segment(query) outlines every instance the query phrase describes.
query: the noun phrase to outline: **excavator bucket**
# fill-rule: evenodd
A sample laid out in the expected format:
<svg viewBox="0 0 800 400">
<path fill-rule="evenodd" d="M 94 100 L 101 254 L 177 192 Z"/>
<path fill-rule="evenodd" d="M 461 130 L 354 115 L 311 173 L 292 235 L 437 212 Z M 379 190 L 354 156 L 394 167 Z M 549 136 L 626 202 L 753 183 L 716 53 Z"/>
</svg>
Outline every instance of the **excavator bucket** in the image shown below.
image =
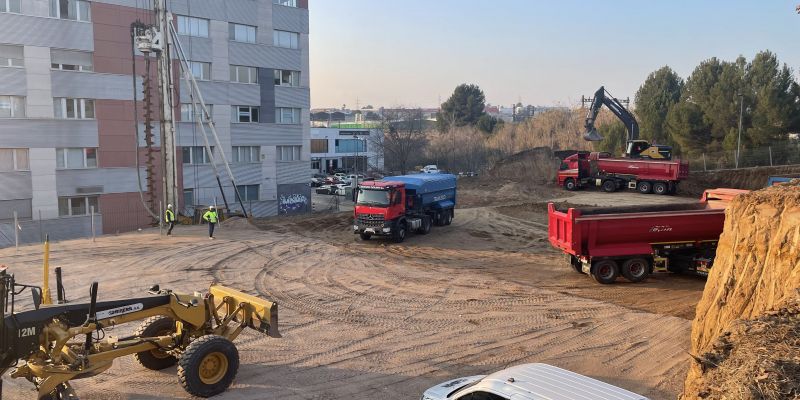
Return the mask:
<svg viewBox="0 0 800 400">
<path fill-rule="evenodd" d="M 583 137 L 587 141 L 600 141 L 604 139 L 597 131 L 596 129 L 592 128 L 592 129 L 586 132 Z"/>
<path fill-rule="evenodd" d="M 210 288 L 209 292 L 213 295 L 216 302 L 222 301 L 228 304 L 232 309 L 242 304 L 245 319 L 244 323 L 249 327 L 266 334 L 271 337 L 276 338 L 282 337 L 278 331 L 278 304 L 270 301 L 266 300 L 223 286 L 214 284 Z M 238 315 L 236 321 L 241 322 Z"/>
</svg>

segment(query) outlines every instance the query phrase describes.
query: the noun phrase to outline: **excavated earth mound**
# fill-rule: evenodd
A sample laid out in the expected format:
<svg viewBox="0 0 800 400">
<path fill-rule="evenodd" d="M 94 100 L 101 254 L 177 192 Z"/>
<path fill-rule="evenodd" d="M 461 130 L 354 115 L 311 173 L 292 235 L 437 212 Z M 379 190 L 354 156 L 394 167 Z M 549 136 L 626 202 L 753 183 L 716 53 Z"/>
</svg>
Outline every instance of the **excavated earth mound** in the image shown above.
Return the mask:
<svg viewBox="0 0 800 400">
<path fill-rule="evenodd" d="M 800 176 L 800 166 L 794 164 L 793 166 L 761 167 L 738 169 L 710 171 L 706 172 L 700 171 L 695 171 L 691 172 L 688 178 L 680 182 L 678 194 L 687 196 L 696 197 L 701 195 L 705 189 L 718 187 L 755 190 L 765 187 L 770 176 Z"/>
<path fill-rule="evenodd" d="M 692 326 L 691 351 L 695 358 L 686 379 L 683 398 L 774 399 L 797 398 L 796 387 L 782 385 L 784 381 L 798 382 L 797 367 L 800 359 L 794 358 L 798 350 L 790 335 L 797 335 L 798 327 L 795 303 L 800 282 L 800 179 L 787 184 L 780 185 L 739 196 L 733 200 L 726 212 L 725 228 L 719 242 L 714 265 L 710 273 Z M 769 381 L 770 390 L 761 391 L 759 381 Z M 795 390 L 795 395 L 783 396 L 781 390 Z M 758 371 L 746 379 L 743 374 L 748 371 Z M 769 319 L 776 315 L 789 315 L 785 318 Z"/>
</svg>

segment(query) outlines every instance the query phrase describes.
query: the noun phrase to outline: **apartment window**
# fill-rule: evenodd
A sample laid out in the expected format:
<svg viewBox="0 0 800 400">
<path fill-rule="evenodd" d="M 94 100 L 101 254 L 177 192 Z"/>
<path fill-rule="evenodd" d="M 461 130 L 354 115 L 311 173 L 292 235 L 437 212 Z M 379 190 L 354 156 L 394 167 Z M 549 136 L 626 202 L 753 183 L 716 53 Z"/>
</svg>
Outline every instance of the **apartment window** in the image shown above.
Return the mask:
<svg viewBox="0 0 800 400">
<path fill-rule="evenodd" d="M 4 45 L 0 45 L 0 67 L 24 67 L 24 55 L 23 46 Z M 0 4 L 2 4 L 3 0 L 0 0 Z"/>
<path fill-rule="evenodd" d="M 210 115 L 213 114 L 213 105 L 206 105 L 209 114 L 208 118 L 203 112 L 202 107 L 198 106 L 195 113 L 195 106 L 191 103 L 182 103 L 181 106 L 181 122 L 194 122 L 198 116 L 201 118 L 201 121 L 206 122 L 210 119 Z"/>
<path fill-rule="evenodd" d="M 258 83 L 257 68 L 244 66 L 230 65 L 230 79 L 232 82 L 247 83 L 254 84 Z"/>
<path fill-rule="evenodd" d="M 0 12 L 20 13 L 20 4 L 21 0 L 0 0 Z"/>
<path fill-rule="evenodd" d="M 260 163 L 260 146 L 232 146 L 232 163 Z"/>
<path fill-rule="evenodd" d="M 178 15 L 177 17 L 178 33 L 184 35 L 200 37 L 209 37 L 209 20 L 200 18 Z"/>
<path fill-rule="evenodd" d="M 207 164 L 211 162 L 211 158 L 209 154 L 204 146 L 188 146 L 182 148 L 183 164 Z M 211 147 L 211 151 L 213 152 L 214 147 Z"/>
<path fill-rule="evenodd" d="M 95 119 L 94 100 L 88 99 L 62 98 L 54 98 L 54 112 L 55 118 L 64 119 Z"/>
<path fill-rule="evenodd" d="M 53 69 L 75 71 L 93 71 L 93 60 L 92 53 L 87 52 L 51 49 L 51 68 Z"/>
<path fill-rule="evenodd" d="M 298 49 L 299 37 L 299 33 L 286 31 L 274 30 L 274 45 L 278 47 L 288 48 L 293 49 Z"/>
<path fill-rule="evenodd" d="M 277 70 L 277 68 L 274 72 L 274 81 L 276 86 L 290 86 L 295 87 L 300 86 L 300 71 L 282 70 Z"/>
<path fill-rule="evenodd" d="M 204 80 L 202 81 L 210 80 L 210 71 L 211 63 L 205 62 L 192 61 L 188 61 L 188 66 L 190 71 L 192 75 L 197 80 Z"/>
<path fill-rule="evenodd" d="M 259 107 L 247 106 L 232 106 L 232 121 L 240 123 L 252 123 L 259 122 Z"/>
<path fill-rule="evenodd" d="M 25 107 L 25 97 L 19 96 L 0 96 L 0 118 L 23 118 L 26 116 Z"/>
<path fill-rule="evenodd" d="M 291 7 L 297 7 L 297 0 L 273 0 L 273 4 Z"/>
<path fill-rule="evenodd" d="M 97 168 L 97 148 L 57 148 L 56 153 L 57 169 L 74 169 Z"/>
<path fill-rule="evenodd" d="M 311 153 L 327 153 L 328 151 L 328 140 L 326 139 L 311 139 Z"/>
<path fill-rule="evenodd" d="M 278 161 L 299 161 L 300 159 L 301 146 L 276 146 L 276 153 Z"/>
<path fill-rule="evenodd" d="M 231 40 L 241 42 L 252 43 L 256 43 L 256 27 L 254 26 L 240 24 L 230 23 L 229 26 L 229 35 Z"/>
<path fill-rule="evenodd" d="M 93 209 L 96 214 L 98 211 L 98 196 L 83 196 L 79 197 L 58 197 L 59 209 L 59 216 L 63 217 L 68 216 L 78 216 L 89 215 L 92 210 Z"/>
<path fill-rule="evenodd" d="M 300 124 L 300 108 L 286 108 L 280 107 L 276 109 L 276 116 L 275 121 L 279 124 Z"/>
<path fill-rule="evenodd" d="M 185 188 L 183 192 L 184 203 L 186 206 L 193 205 L 195 204 L 194 199 L 194 189 L 188 188 L 190 189 Z"/>
<path fill-rule="evenodd" d="M 259 185 L 255 185 L 237 185 L 239 196 L 242 201 L 259 201 Z"/>
<path fill-rule="evenodd" d="M 81 21 L 90 21 L 90 2 L 85 0 L 50 0 L 50 16 L 56 18 Z"/>
<path fill-rule="evenodd" d="M 5 148 L 7 149 L 0 148 L 0 172 L 22 171 L 26 171 L 30 170 L 29 163 L 29 156 L 28 149 L 15 149 Z"/>
</svg>

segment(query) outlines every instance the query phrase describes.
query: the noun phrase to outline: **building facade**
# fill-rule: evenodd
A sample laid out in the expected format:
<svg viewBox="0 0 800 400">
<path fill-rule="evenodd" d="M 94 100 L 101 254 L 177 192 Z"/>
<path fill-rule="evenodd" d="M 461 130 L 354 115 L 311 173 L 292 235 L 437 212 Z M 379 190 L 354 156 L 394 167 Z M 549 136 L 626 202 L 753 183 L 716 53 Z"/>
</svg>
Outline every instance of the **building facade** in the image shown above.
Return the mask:
<svg viewBox="0 0 800 400">
<path fill-rule="evenodd" d="M 140 199 L 139 186 L 147 191 L 146 159 L 153 156 L 158 164 L 158 142 L 150 152 L 144 150 L 141 76 L 137 82 L 138 107 L 134 107 L 133 65 L 129 24 L 137 20 L 152 22 L 152 11 L 143 8 L 149 1 L 125 0 L 0 0 L 0 247 L 13 241 L 13 213 L 20 219 L 22 242 L 39 240 L 42 233 L 58 239 L 89 235 L 93 221 L 97 233 L 121 232 L 146 226 L 152 222 Z M 297 199 L 311 199 L 308 185 L 310 154 L 308 16 L 308 0 L 172 0 L 167 2 L 187 58 L 217 127 L 221 144 L 212 151 L 226 153 L 247 209 L 258 217 L 307 210 Z M 179 169 L 180 212 L 192 213 L 195 205 L 223 204 L 222 196 L 203 146 L 203 140 L 192 120 L 196 117 L 183 81 L 176 75 L 179 96 L 175 106 Z M 222 176 L 226 198 L 233 208 L 234 192 L 226 177 Z M 144 57 L 136 53 L 135 75 L 144 74 Z M 160 176 L 153 176 L 156 183 L 156 199 L 160 198 Z M 138 143 L 134 121 L 138 109 Z M 149 74 L 154 78 L 155 61 Z M 158 138 L 158 123 L 153 129 Z"/>
<path fill-rule="evenodd" d="M 332 173 L 339 171 L 363 174 L 367 172 L 382 171 L 384 166 L 384 157 L 380 147 L 383 137 L 383 130 L 374 128 L 370 129 L 347 128 L 319 128 L 313 127 L 311 131 L 311 168 L 314 173 Z"/>
</svg>

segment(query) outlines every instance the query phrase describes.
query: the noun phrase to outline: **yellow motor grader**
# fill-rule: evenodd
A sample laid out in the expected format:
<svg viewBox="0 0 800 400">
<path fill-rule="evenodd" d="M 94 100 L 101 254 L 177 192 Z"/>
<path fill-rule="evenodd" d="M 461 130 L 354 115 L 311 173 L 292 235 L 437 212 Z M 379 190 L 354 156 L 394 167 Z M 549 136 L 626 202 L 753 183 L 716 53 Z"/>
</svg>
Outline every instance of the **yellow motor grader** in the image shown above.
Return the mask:
<svg viewBox="0 0 800 400">
<path fill-rule="evenodd" d="M 235 378 L 239 364 L 238 350 L 232 341 L 247 327 L 276 338 L 280 337 L 278 330 L 277 304 L 223 286 L 212 284 L 207 293 L 182 294 L 154 286 L 142 297 L 110 301 L 97 301 L 98 283 L 92 282 L 89 303 L 69 303 L 64 300 L 60 269 L 56 269 L 58 304 L 48 304 L 47 282 L 44 297 L 40 287 L 15 283 L 14 276 L 0 266 L 0 374 L 13 367 L 10 377 L 27 379 L 37 387 L 39 400 L 78 399 L 68 381 L 94 376 L 110 368 L 115 358 L 133 355 L 144 368 L 159 370 L 176 365 L 180 383 L 187 392 L 198 397 L 210 397 L 225 391 Z M 131 336 L 115 337 L 104 331 L 116 326 L 141 320 L 141 326 Z M 15 312 L 15 301 L 28 288 L 33 294 L 34 310 Z"/>
</svg>

